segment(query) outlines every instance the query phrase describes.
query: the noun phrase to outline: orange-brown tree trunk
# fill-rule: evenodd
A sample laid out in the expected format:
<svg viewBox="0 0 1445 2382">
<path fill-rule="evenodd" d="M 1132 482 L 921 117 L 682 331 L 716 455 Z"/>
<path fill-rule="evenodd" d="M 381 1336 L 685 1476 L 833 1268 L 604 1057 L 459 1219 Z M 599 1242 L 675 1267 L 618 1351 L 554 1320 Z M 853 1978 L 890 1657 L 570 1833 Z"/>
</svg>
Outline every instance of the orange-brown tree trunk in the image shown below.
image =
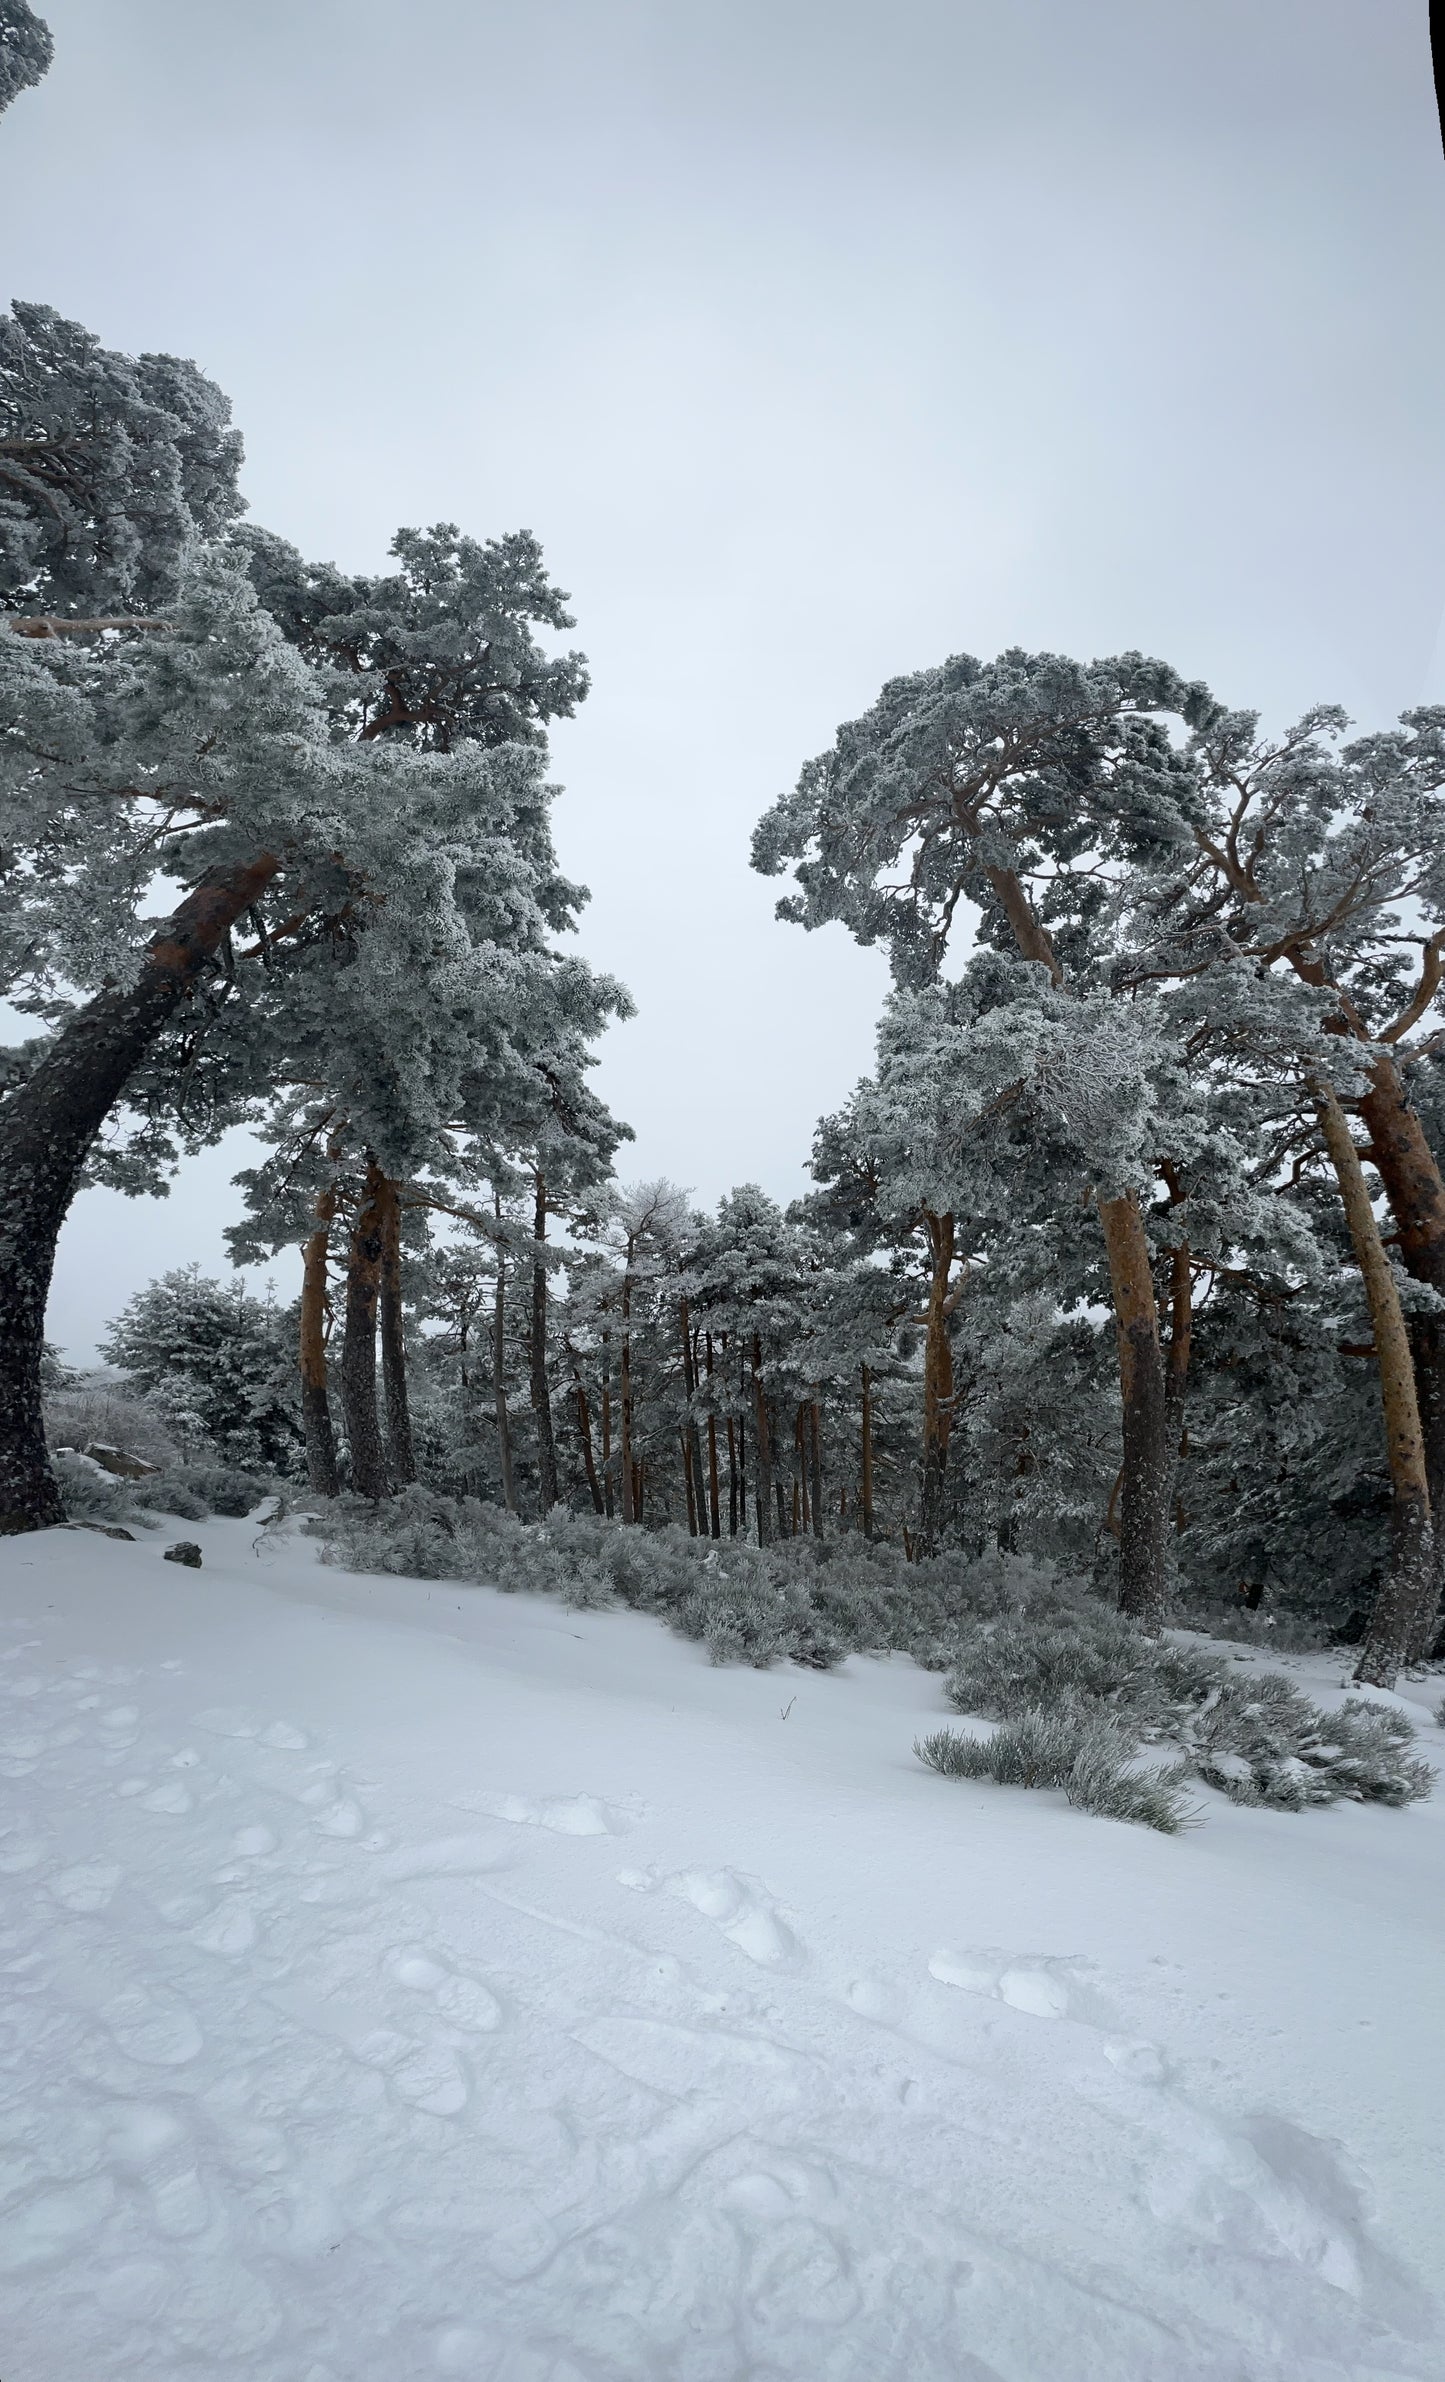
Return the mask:
<svg viewBox="0 0 1445 2382">
<path fill-rule="evenodd" d="M 1436 1587 L 1430 1494 L 1410 1343 L 1393 1274 L 1379 1233 L 1359 1153 L 1333 1087 L 1321 1079 L 1313 1086 L 1326 1144 L 1337 1179 L 1371 1314 L 1392 1490 L 1390 1556 L 1355 1672 L 1360 1681 L 1388 1688 L 1418 1646 L 1424 1612 L 1434 1610 Z"/>
</svg>

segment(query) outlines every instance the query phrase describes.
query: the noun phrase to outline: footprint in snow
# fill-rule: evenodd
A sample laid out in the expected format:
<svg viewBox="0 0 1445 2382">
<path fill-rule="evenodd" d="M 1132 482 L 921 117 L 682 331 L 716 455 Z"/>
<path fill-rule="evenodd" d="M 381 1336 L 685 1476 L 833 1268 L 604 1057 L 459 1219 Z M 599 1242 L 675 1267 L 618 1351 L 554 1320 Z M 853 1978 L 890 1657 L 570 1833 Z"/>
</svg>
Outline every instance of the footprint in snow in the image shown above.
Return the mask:
<svg viewBox="0 0 1445 2382">
<path fill-rule="evenodd" d="M 415 1992 L 430 1994 L 438 2013 L 460 2028 L 473 2032 L 494 2032 L 502 2023 L 503 2014 L 500 2005 L 487 1987 L 471 1977 L 448 1970 L 444 1965 L 425 1953 L 404 1953 L 394 1956 L 391 1969 L 398 1982 Z"/>
<path fill-rule="evenodd" d="M 191 2010 L 179 1997 L 132 1988 L 122 1992 L 101 2008 L 100 2016 L 120 2049 L 140 2064 L 167 2067 L 184 2066 L 200 2052 L 203 2037 Z"/>
<path fill-rule="evenodd" d="M 929 1974 L 938 1982 L 996 2000 L 1027 2015 L 1049 2019 L 1070 2018 L 1098 2024 L 1096 1998 L 1082 1981 L 1083 1961 L 1065 1957 L 1017 1958 L 1006 1954 L 942 1951 L 935 1953 L 928 1963 Z"/>
<path fill-rule="evenodd" d="M 60 1872 L 48 1881 L 48 1889 L 53 1899 L 65 1908 L 78 1913 L 99 1912 L 108 1906 L 123 1874 L 119 1865 L 102 1861 L 74 1865 Z"/>
<path fill-rule="evenodd" d="M 586 1793 L 568 1797 L 534 1798 L 515 1793 L 476 1793 L 464 1797 L 458 1807 L 512 1824 L 536 1826 L 554 1833 L 576 1836 L 615 1835 L 625 1833 L 629 1824 L 625 1818 L 595 1796 Z"/>
<path fill-rule="evenodd" d="M 714 1924 L 735 1946 L 758 1965 L 778 1969 L 796 1969 L 804 1963 L 803 1949 L 758 1881 L 741 1872 L 725 1869 L 716 1871 L 689 1870 L 659 1880 L 654 1872 L 631 1870 L 618 1872 L 618 1882 L 633 1891 L 652 1892 L 659 1883 Z"/>
</svg>

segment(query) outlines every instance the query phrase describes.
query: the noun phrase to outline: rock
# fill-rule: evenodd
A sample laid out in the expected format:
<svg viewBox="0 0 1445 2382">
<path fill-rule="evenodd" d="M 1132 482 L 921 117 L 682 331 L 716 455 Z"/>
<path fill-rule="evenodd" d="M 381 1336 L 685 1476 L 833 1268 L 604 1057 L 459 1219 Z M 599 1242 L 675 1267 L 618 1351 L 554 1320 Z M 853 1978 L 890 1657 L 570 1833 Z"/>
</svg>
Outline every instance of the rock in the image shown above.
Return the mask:
<svg viewBox="0 0 1445 2382">
<path fill-rule="evenodd" d="M 110 1538 L 135 1543 L 135 1534 L 118 1525 L 107 1524 L 97 1521 L 89 1520 L 68 1522 L 65 1527 L 73 1529 L 86 1529 L 98 1532 Z"/>
<path fill-rule="evenodd" d="M 202 1564 L 202 1550 L 195 1542 L 181 1541 L 163 1551 L 165 1560 L 182 1564 L 192 1568 L 200 1568 Z"/>
<path fill-rule="evenodd" d="M 126 1478 L 140 1478 L 156 1474 L 161 1468 L 111 1444 L 90 1441 L 82 1452 L 106 1471 L 116 1476 Z"/>
</svg>

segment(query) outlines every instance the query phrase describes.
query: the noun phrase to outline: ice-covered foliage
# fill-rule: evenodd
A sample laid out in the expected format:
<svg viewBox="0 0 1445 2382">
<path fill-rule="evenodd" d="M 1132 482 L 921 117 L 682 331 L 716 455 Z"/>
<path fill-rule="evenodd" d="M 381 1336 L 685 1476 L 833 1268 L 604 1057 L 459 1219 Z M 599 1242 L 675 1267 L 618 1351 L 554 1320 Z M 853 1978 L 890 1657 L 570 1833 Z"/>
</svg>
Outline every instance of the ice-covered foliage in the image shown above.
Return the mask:
<svg viewBox="0 0 1445 2382">
<path fill-rule="evenodd" d="M 1187 1767 L 1177 1762 L 1162 1769 L 1132 1768 L 1139 1740 L 1102 1710 L 1068 1702 L 1050 1707 L 1027 1705 L 983 1739 L 946 1729 L 919 1741 L 915 1748 L 921 1760 L 945 1777 L 993 1780 L 998 1784 L 1063 1789 L 1070 1803 L 1096 1816 L 1137 1822 L 1175 1834 L 1191 1817 L 1187 1793 Z"/>
<path fill-rule="evenodd" d="M 1129 1622 L 1093 1603 L 966 1624 L 946 1692 L 955 1710 L 1007 1724 L 1041 1713 L 1109 1724 L 1129 1746 L 1160 1744 L 1174 1747 L 1188 1770 L 1239 1802 L 1295 1810 L 1345 1799 L 1402 1804 L 1428 1794 L 1435 1774 L 1409 1750 L 1415 1739 L 1410 1721 L 1392 1707 L 1355 1697 L 1328 1714 L 1279 1673 L 1240 1668 L 1211 1650 L 1145 1636 Z"/>
<path fill-rule="evenodd" d="M 193 1457 L 217 1456 L 229 1464 L 267 1473 L 295 1468 L 300 1444 L 292 1370 L 292 1335 L 275 1303 L 252 1296 L 240 1281 L 227 1285 L 190 1266 L 165 1274 L 134 1296 L 110 1328 L 101 1348 L 169 1427 L 174 1440 Z"/>
<path fill-rule="evenodd" d="M 1042 1563 L 994 1552 L 971 1561 L 957 1555 L 910 1565 L 900 1551 L 851 1535 L 841 1540 L 788 1539 L 764 1549 L 739 1540 L 692 1539 L 676 1527 L 648 1532 L 589 1515 L 556 1511 L 545 1524 L 523 1524 L 497 1507 L 413 1488 L 380 1508 L 343 1498 L 312 1526 L 328 1541 L 328 1558 L 354 1570 L 483 1582 L 500 1588 L 554 1593 L 577 1605 L 613 1602 L 659 1615 L 684 1634 L 706 1644 L 714 1661 L 764 1665 L 785 1657 L 826 1669 L 851 1652 L 905 1650 L 935 1670 L 945 1668 L 962 1628 L 985 1617 L 1066 1604 L 1083 1592 Z"/>
</svg>

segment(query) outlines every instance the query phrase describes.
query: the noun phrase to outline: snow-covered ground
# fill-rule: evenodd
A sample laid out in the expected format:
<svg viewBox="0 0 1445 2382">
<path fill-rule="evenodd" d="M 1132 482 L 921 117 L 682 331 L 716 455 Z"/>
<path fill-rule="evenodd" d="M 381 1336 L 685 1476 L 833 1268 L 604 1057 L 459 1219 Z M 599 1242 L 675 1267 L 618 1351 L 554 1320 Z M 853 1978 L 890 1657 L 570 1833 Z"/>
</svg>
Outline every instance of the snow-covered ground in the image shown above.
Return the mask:
<svg viewBox="0 0 1445 2382">
<path fill-rule="evenodd" d="M 0 2361 L 6 2382 L 193 2382 L 228 2372 L 261 2382 L 963 2382 L 1441 2382 L 1445 2329 L 1434 2297 L 1445 2237 L 1443 1803 L 1287 1815 L 1239 1810 L 1201 1789 L 1208 1824 L 1175 1840 L 1079 1815 L 1054 1796 L 942 1781 L 915 1763 L 910 1744 L 944 1715 L 940 1683 L 903 1660 L 849 1662 L 839 1674 L 723 1669 L 652 1621 L 451 1586 L 353 1577 L 318 1564 L 314 1543 L 221 1521 L 159 1530 L 132 1547 L 78 1531 L 0 1543 L 0 2059 Z M 161 1560 L 175 1535 L 203 1543 L 199 1573 Z M 1291 1665 L 1315 1692 L 1340 1683 L 1337 1663 Z"/>
</svg>

